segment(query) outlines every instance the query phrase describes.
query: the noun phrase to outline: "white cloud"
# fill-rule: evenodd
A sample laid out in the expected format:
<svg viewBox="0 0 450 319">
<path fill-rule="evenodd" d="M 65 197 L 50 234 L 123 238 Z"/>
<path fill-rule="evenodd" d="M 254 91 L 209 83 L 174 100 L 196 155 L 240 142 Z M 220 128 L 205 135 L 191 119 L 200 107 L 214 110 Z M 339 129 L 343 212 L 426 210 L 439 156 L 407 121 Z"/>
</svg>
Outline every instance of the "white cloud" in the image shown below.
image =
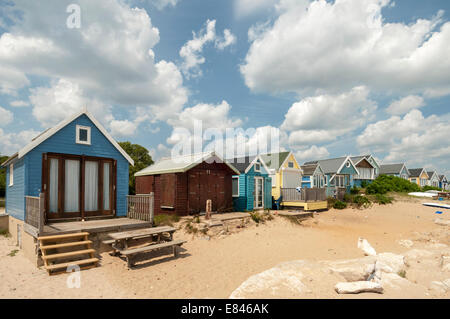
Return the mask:
<svg viewBox="0 0 450 319">
<path fill-rule="evenodd" d="M 15 107 L 27 107 L 31 104 L 30 103 L 22 100 L 15 100 L 13 101 L 9 102 L 10 106 Z"/>
<path fill-rule="evenodd" d="M 357 138 L 357 142 L 360 148 L 365 150 L 369 149 L 373 152 L 378 152 L 386 154 L 383 160 L 385 162 L 393 162 L 404 161 L 412 165 L 424 166 L 429 165 L 433 162 L 443 161 L 447 166 L 450 153 L 450 145 L 441 142 L 447 140 L 447 136 L 450 129 L 450 113 L 445 115 L 439 116 L 433 115 L 426 117 L 418 110 L 412 110 L 402 118 L 398 116 L 394 116 L 386 120 L 380 121 L 369 125 L 361 135 Z"/>
<path fill-rule="evenodd" d="M 228 128 L 234 128 L 240 126 L 243 122 L 239 119 L 231 118 L 229 113 L 232 107 L 225 101 L 223 101 L 218 105 L 202 103 L 189 108 L 185 108 L 178 116 L 177 118 L 168 120 L 168 123 L 174 127 L 182 127 L 193 131 L 194 127 L 195 121 L 201 121 L 203 129 L 211 128 L 215 128 L 221 131 L 223 131 Z"/>
<path fill-rule="evenodd" d="M 422 97 L 414 95 L 410 95 L 408 96 L 403 98 L 399 100 L 392 102 L 386 110 L 387 113 L 394 115 L 400 115 L 405 114 L 414 109 L 419 108 L 425 106 L 424 100 Z"/>
<path fill-rule="evenodd" d="M 223 39 L 217 39 L 215 44 L 216 46 L 219 50 L 223 50 L 227 47 L 231 45 L 235 44 L 237 39 L 235 35 L 233 35 L 229 29 L 225 29 L 224 31 L 224 35 Z"/>
<path fill-rule="evenodd" d="M 307 148 L 296 151 L 295 156 L 297 160 L 300 164 L 304 163 L 308 161 L 324 159 L 328 157 L 330 154 L 326 148 L 324 147 L 318 147 L 314 145 L 309 148 Z"/>
<path fill-rule="evenodd" d="M 117 0 L 80 1 L 82 27 L 78 29 L 70 29 L 66 27 L 66 6 L 73 2 L 69 0 L 54 0 L 41 3 L 17 0 L 10 11 L 4 10 L 16 22 L 0 38 L 0 65 L 8 65 L 7 72 L 0 72 L 0 81 L 1 91 L 13 94 L 15 90 L 25 87 L 29 84 L 28 76 L 48 77 L 54 81 L 61 79 L 77 85 L 85 97 L 91 100 L 96 99 L 105 104 L 130 108 L 144 107 L 154 120 L 161 120 L 169 118 L 171 113 L 180 111 L 187 100 L 188 91 L 183 86 L 182 75 L 174 63 L 162 60 L 155 62 L 154 46 L 159 42 L 159 30 L 152 25 L 150 17 L 144 9 L 129 7 L 126 2 Z M 20 11 L 21 19 L 13 18 Z"/>
<path fill-rule="evenodd" d="M 0 126 L 5 126 L 12 122 L 14 117 L 12 112 L 0 106 Z"/>
<path fill-rule="evenodd" d="M 50 87 L 39 87 L 30 89 L 31 94 L 29 98 L 33 106 L 33 116 L 45 127 L 49 127 L 53 126 L 70 115 L 78 112 L 86 107 L 97 118 L 104 124 L 108 124 L 113 118 L 111 111 L 111 107 L 98 100 L 86 98 L 83 91 L 79 85 L 61 78 L 58 82 L 54 81 Z"/>
<path fill-rule="evenodd" d="M 355 87 L 351 91 L 336 95 L 321 95 L 305 98 L 298 102 L 293 104 L 286 114 L 285 119 L 280 128 L 290 133 L 289 138 L 289 145 L 293 147 L 331 141 L 362 126 L 374 117 L 374 112 L 377 107 L 376 103 L 368 98 L 369 90 L 365 87 Z"/>
<path fill-rule="evenodd" d="M 224 29 L 224 37 L 217 37 L 216 32 L 216 20 L 210 20 L 208 19 L 203 27 L 197 35 L 193 30 L 193 39 L 186 42 L 180 50 L 179 54 L 183 61 L 181 65 L 181 70 L 187 79 L 201 76 L 202 72 L 200 65 L 205 64 L 205 59 L 202 54 L 204 46 L 209 43 L 215 43 L 216 49 L 222 50 L 236 42 L 236 36 L 233 35 L 229 29 Z"/>
<path fill-rule="evenodd" d="M 180 0 L 151 0 L 152 3 L 160 10 L 164 9 L 165 7 L 170 6 L 175 7 L 176 5 Z"/>
<path fill-rule="evenodd" d="M 273 25 L 257 36 L 253 35 L 253 41 L 241 69 L 247 86 L 254 91 L 272 92 L 293 92 L 313 94 L 328 92 L 340 92 L 362 84 L 373 90 L 384 90 L 388 92 L 442 94 L 446 94 L 450 88 L 450 22 L 442 24 L 440 11 L 432 20 L 420 19 L 410 24 L 384 22 L 381 10 L 390 4 L 390 0 L 337 0 L 333 2 L 318 0 L 305 5 L 305 2 L 289 1 L 279 8 L 279 15 Z"/>
<path fill-rule="evenodd" d="M 254 14 L 259 13 L 269 8 L 273 7 L 278 0 L 256 0 L 258 1 L 252 0 L 234 0 L 234 11 L 236 16 L 240 18 L 248 16 Z"/>
<path fill-rule="evenodd" d="M 111 121 L 110 126 L 111 134 L 116 137 L 131 136 L 135 134 L 137 126 L 134 122 L 127 120 L 115 120 Z"/>
<path fill-rule="evenodd" d="M 33 138 L 37 136 L 40 132 L 33 130 L 25 130 L 18 133 L 5 133 L 0 127 L 0 154 L 7 155 L 11 156 L 14 152 L 16 152 L 30 142 Z"/>
</svg>

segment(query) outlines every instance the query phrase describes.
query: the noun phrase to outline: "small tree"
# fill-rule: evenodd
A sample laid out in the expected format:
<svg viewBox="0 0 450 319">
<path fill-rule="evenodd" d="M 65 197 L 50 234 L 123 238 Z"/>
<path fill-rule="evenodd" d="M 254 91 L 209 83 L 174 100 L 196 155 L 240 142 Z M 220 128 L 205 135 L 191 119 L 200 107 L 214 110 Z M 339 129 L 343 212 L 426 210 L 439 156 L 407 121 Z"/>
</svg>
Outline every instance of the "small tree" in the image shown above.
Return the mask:
<svg viewBox="0 0 450 319">
<path fill-rule="evenodd" d="M 134 161 L 134 166 L 130 166 L 129 175 L 129 194 L 134 195 L 135 193 L 135 179 L 134 174 L 139 171 L 154 163 L 151 156 L 146 148 L 138 144 L 133 144 L 127 141 L 125 142 L 119 142 L 119 144 L 128 154 Z"/>
</svg>

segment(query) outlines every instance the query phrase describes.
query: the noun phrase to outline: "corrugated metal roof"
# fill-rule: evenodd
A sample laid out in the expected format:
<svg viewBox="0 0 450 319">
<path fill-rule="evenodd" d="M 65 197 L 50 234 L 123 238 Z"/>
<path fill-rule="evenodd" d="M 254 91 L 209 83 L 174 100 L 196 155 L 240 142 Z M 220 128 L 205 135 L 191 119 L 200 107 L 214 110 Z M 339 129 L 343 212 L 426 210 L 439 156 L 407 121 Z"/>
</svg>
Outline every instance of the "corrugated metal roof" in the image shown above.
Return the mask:
<svg viewBox="0 0 450 319">
<path fill-rule="evenodd" d="M 175 173 L 181 173 L 185 172 L 199 164 L 205 161 L 209 163 L 223 163 L 230 167 L 236 174 L 240 174 L 239 170 L 235 168 L 232 164 L 226 162 L 219 156 L 214 152 L 208 152 L 204 153 L 191 154 L 182 156 L 164 158 L 158 161 L 152 165 L 137 172 L 134 176 L 143 176 L 160 174 Z"/>
<path fill-rule="evenodd" d="M 404 165 L 403 163 L 401 164 L 391 164 L 381 165 L 380 168 L 380 174 L 400 174 Z"/>
</svg>

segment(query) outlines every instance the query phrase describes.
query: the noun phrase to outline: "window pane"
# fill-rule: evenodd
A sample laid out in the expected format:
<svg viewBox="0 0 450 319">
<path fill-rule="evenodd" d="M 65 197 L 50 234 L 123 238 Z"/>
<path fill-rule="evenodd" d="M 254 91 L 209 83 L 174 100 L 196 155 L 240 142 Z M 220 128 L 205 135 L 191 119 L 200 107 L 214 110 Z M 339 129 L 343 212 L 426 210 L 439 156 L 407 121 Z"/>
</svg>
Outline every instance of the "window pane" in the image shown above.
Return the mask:
<svg viewBox="0 0 450 319">
<path fill-rule="evenodd" d="M 233 196 L 238 196 L 239 194 L 238 182 L 238 178 L 233 178 L 232 181 L 232 192 Z"/>
<path fill-rule="evenodd" d="M 79 140 L 85 142 L 89 141 L 88 140 L 88 130 L 86 129 L 79 129 Z"/>
<path fill-rule="evenodd" d="M 110 210 L 110 163 L 104 163 L 103 170 L 104 168 L 103 175 L 103 209 L 106 210 Z"/>
<path fill-rule="evenodd" d="M 54 213 L 58 211 L 58 174 L 59 160 L 57 159 L 51 158 L 50 161 L 49 183 L 49 212 Z"/>
<path fill-rule="evenodd" d="M 98 162 L 94 161 L 86 161 L 85 164 L 85 211 L 98 211 Z"/>
<path fill-rule="evenodd" d="M 80 189 L 79 185 L 80 177 L 80 160 L 65 160 L 65 190 L 64 188 L 65 195 L 64 212 L 79 212 L 79 189 Z"/>
</svg>

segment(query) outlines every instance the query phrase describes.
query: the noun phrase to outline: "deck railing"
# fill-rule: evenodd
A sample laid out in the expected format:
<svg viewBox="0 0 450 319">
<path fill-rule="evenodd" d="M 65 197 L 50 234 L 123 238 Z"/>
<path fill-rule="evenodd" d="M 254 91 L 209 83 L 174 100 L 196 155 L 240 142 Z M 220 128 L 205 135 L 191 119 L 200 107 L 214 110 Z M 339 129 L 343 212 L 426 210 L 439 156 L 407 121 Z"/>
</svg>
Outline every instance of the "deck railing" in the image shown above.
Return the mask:
<svg viewBox="0 0 450 319">
<path fill-rule="evenodd" d="M 326 200 L 326 190 L 323 188 L 303 188 L 299 191 L 294 188 L 281 188 L 282 201 L 289 202 L 303 202 L 318 201 L 322 201 Z"/>
<path fill-rule="evenodd" d="M 38 235 L 43 232 L 44 225 L 45 221 L 44 210 L 44 193 L 41 193 L 39 197 L 25 196 L 26 208 L 25 223 L 33 227 L 32 232 L 37 232 Z"/>
<path fill-rule="evenodd" d="M 129 218 L 153 222 L 154 212 L 154 193 L 138 195 L 127 195 L 127 217 Z"/>
</svg>

